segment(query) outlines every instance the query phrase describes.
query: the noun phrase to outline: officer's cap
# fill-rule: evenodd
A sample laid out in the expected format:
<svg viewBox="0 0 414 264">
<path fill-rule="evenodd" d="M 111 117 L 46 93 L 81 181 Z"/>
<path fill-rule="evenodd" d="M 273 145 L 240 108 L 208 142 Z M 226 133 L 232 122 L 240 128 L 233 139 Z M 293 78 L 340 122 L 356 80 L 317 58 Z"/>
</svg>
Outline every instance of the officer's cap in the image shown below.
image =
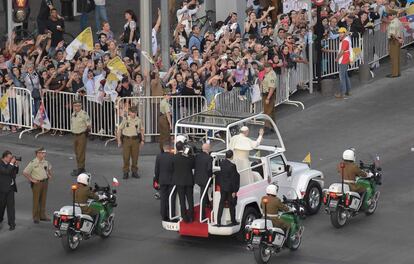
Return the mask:
<svg viewBox="0 0 414 264">
<path fill-rule="evenodd" d="M 272 66 L 272 64 L 268 62 L 266 62 L 265 64 L 264 62 L 264 67 L 267 68 L 271 68 Z"/>
<path fill-rule="evenodd" d="M 81 105 L 83 103 L 79 100 L 74 100 L 72 104 L 74 105 L 79 104 Z"/>
<path fill-rule="evenodd" d="M 129 112 L 133 113 L 137 113 L 138 111 L 137 107 L 135 106 L 133 106 L 129 108 Z"/>
<path fill-rule="evenodd" d="M 35 152 L 36 154 L 39 153 L 46 153 L 46 149 L 45 151 L 44 147 L 40 147 L 38 150 L 37 148 Z"/>
</svg>

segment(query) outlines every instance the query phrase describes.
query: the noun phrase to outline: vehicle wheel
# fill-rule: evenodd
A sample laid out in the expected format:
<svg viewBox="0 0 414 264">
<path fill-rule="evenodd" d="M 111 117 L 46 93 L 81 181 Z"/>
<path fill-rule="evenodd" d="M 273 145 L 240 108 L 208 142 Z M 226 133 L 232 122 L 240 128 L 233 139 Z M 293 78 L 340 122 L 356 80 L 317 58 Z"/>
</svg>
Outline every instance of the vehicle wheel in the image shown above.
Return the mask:
<svg viewBox="0 0 414 264">
<path fill-rule="evenodd" d="M 319 184 L 320 183 L 318 183 L 314 181 L 310 181 L 306 191 L 305 198 L 304 196 L 306 209 L 307 214 L 312 215 L 318 213 L 322 203 L 322 190 Z"/>
<path fill-rule="evenodd" d="M 301 243 L 301 239 L 302 237 L 298 235 L 295 235 L 295 239 L 293 240 L 292 241 L 290 237 L 289 240 L 290 238 L 290 243 L 289 248 L 291 251 L 295 251 L 300 247 Z"/>
<path fill-rule="evenodd" d="M 254 252 L 253 250 L 255 261 L 256 259 L 256 263 L 261 264 L 267 264 L 270 259 L 271 255 L 271 251 L 267 249 L 267 246 L 260 244 L 258 248 L 254 248 Z"/>
<path fill-rule="evenodd" d="M 101 232 L 101 237 L 105 239 L 106 238 L 108 238 L 111 234 L 113 230 L 114 224 L 114 217 L 112 216 L 111 215 L 108 219 L 108 225 L 106 225 L 106 226 Z"/>
<path fill-rule="evenodd" d="M 75 251 L 78 247 L 80 243 L 80 239 L 76 236 L 75 236 L 73 232 L 68 231 L 67 234 L 62 236 L 61 239 L 62 245 L 66 252 L 71 252 Z"/>
<path fill-rule="evenodd" d="M 341 207 L 338 207 L 336 211 L 335 212 L 331 212 L 330 215 L 331 222 L 334 227 L 339 228 L 343 227 L 346 224 L 347 218 L 344 211 Z"/>
<path fill-rule="evenodd" d="M 372 215 L 375 211 L 377 207 L 377 202 L 379 202 L 374 199 L 372 199 L 372 202 L 370 206 L 366 209 L 365 214 L 369 216 L 370 215 Z"/>
<path fill-rule="evenodd" d="M 241 223 L 241 227 L 239 232 L 237 235 L 238 240 L 243 241 L 244 241 L 245 237 L 245 226 L 252 223 L 254 220 L 259 218 L 260 216 L 259 212 L 253 207 L 249 206 L 250 207 L 246 207 L 244 211 Z"/>
</svg>

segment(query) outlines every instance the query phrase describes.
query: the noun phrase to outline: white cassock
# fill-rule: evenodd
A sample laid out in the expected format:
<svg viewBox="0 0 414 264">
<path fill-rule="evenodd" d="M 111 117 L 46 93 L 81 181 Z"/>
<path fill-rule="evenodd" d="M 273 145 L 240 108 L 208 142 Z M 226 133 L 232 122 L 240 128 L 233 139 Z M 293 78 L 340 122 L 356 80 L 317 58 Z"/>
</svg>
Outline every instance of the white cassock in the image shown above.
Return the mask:
<svg viewBox="0 0 414 264">
<path fill-rule="evenodd" d="M 247 137 L 242 133 L 232 137 L 229 145 L 229 149 L 233 150 L 234 155 L 233 160 L 240 175 L 240 186 L 244 186 L 254 182 L 256 180 L 250 168 L 251 167 L 249 159 L 249 152 L 257 147 L 260 143 L 262 139 L 262 136 L 259 136 L 257 140 L 255 141 Z"/>
</svg>

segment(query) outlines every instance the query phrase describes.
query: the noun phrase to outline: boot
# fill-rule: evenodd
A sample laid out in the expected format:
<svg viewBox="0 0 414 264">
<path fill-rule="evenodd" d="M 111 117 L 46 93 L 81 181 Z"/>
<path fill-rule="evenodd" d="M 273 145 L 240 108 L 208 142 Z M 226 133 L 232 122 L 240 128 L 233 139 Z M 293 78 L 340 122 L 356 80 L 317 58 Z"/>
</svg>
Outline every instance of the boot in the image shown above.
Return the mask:
<svg viewBox="0 0 414 264">
<path fill-rule="evenodd" d="M 79 171 L 79 169 L 74 169 L 71 174 L 71 176 L 76 177 L 80 174 Z"/>
<path fill-rule="evenodd" d="M 129 173 L 127 172 L 126 171 L 123 175 L 123 179 L 128 179 L 129 177 Z"/>
<path fill-rule="evenodd" d="M 139 179 L 140 177 L 138 173 L 136 172 L 132 172 L 132 178 L 134 178 Z"/>
</svg>

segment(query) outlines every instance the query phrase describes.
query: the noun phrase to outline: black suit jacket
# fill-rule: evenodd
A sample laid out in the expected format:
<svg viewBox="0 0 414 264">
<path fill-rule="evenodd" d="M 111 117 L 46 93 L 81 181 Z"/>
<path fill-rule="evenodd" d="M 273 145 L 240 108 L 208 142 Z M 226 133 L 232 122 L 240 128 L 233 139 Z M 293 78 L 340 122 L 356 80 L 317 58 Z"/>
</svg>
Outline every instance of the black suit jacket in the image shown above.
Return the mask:
<svg viewBox="0 0 414 264">
<path fill-rule="evenodd" d="M 208 154 L 204 152 L 198 154 L 195 158 L 195 171 L 194 175 L 195 181 L 196 184 L 204 186 L 206 185 L 208 180 L 212 175 L 212 164 L 213 158 Z"/>
<path fill-rule="evenodd" d="M 173 158 L 173 181 L 175 185 L 180 186 L 193 186 L 194 184 L 194 179 L 192 170 L 194 167 L 194 158 L 192 157 L 187 157 L 183 155 L 184 154 L 180 152 L 176 154 L 175 154 Z"/>
<path fill-rule="evenodd" d="M 16 183 L 15 179 L 18 172 L 18 167 L 13 166 L 9 164 L 5 164 L 1 159 L 0 162 L 0 192 L 8 192 L 13 189 L 16 193 L 17 191 Z M 14 185 L 13 186 L 11 185 L 12 181 L 14 181 Z"/>
<path fill-rule="evenodd" d="M 238 172 L 235 164 L 234 164 L 230 161 L 226 159 L 222 161 L 220 165 L 219 180 L 221 191 L 232 192 L 238 192 L 238 191 L 240 187 L 240 176 Z"/>
<path fill-rule="evenodd" d="M 172 172 L 173 174 L 173 158 L 174 156 L 170 153 L 164 152 L 159 154 L 158 154 L 156 158 L 155 167 L 154 174 L 155 172 L 155 180 L 161 185 L 172 185 L 173 183 Z"/>
</svg>

